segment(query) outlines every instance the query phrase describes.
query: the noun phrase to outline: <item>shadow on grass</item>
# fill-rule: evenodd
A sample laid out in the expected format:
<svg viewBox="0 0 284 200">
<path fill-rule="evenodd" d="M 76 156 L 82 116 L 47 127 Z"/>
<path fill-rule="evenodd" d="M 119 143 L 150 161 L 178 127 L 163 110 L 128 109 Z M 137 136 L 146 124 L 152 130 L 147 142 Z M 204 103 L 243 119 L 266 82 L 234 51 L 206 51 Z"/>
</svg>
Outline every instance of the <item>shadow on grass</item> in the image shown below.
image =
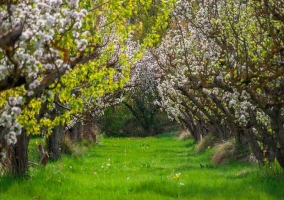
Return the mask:
<svg viewBox="0 0 284 200">
<path fill-rule="evenodd" d="M 6 174 L 0 177 L 0 199 L 1 197 L 1 193 L 4 193 L 7 189 L 8 191 L 9 187 L 13 185 L 14 184 L 22 184 L 20 183 L 25 182 L 29 179 L 29 175 L 27 173 L 27 175 L 23 177 L 18 177 L 10 174 Z"/>
<path fill-rule="evenodd" d="M 175 136 L 175 134 L 170 132 L 168 133 L 159 134 L 153 137 L 157 138 L 174 138 Z"/>
<path fill-rule="evenodd" d="M 165 198 L 171 198 L 178 199 L 176 198 L 193 199 L 273 199 L 282 199 L 284 193 L 283 188 L 283 184 L 273 188 L 269 184 L 265 184 L 259 187 L 259 180 L 255 180 L 248 183 L 242 181 L 233 183 L 229 185 L 223 184 L 218 184 L 214 185 L 201 182 L 182 183 L 178 181 L 174 183 L 175 182 L 166 182 L 168 181 L 158 183 L 157 181 L 145 181 L 135 186 L 133 190 L 135 193 L 152 192 L 165 196 Z M 233 196 L 239 193 L 238 191 L 242 191 L 239 196 Z"/>
<path fill-rule="evenodd" d="M 192 140 L 188 140 L 184 146 L 186 148 L 195 148 L 197 143 L 196 142 Z"/>
</svg>

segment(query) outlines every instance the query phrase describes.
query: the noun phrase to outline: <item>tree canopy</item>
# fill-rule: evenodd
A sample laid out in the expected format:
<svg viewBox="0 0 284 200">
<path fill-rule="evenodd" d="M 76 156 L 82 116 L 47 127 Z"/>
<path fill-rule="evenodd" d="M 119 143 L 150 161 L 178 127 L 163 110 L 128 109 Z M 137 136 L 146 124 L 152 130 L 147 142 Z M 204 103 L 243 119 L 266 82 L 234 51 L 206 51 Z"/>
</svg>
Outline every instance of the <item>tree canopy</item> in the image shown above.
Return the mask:
<svg viewBox="0 0 284 200">
<path fill-rule="evenodd" d="M 251 0 L 247 1 L 234 1 L 230 0 L 214 1 L 201 1 L 197 0 L 187 1 L 179 0 L 175 6 L 171 31 L 167 34 L 158 48 L 152 51 L 153 57 L 156 61 L 156 67 L 161 69 L 162 77 L 159 81 L 159 90 L 161 97 L 160 105 L 174 118 L 184 124 L 197 140 L 210 133 L 214 134 L 220 139 L 234 138 L 238 143 L 248 143 L 259 162 L 264 162 L 263 151 L 269 149 L 271 161 L 276 157 L 280 165 L 284 166 L 284 162 L 283 96 L 283 41 L 283 14 L 284 6 L 283 1 L 272 1 L 268 0 L 262 1 Z"/>
<path fill-rule="evenodd" d="M 137 58 L 141 57 L 141 53 L 145 47 L 156 42 L 160 38 L 156 32 L 165 28 L 157 26 L 168 19 L 172 2 L 160 2 L 160 7 L 156 9 L 151 25 L 143 36 L 139 38 L 139 47 L 134 50 L 129 48 L 128 43 L 134 35 L 143 29 L 144 20 L 131 20 L 138 12 L 141 7 L 145 5 L 150 8 L 153 3 L 152 1 L 104 1 L 80 0 L 64 1 L 60 0 L 44 1 L 33 0 L 27 1 L 11 1 L 0 2 L 1 35 L 0 40 L 0 57 L 1 61 L 0 72 L 0 105 L 1 111 L 0 121 L 1 127 L 0 140 L 5 139 L 8 144 L 16 143 L 16 136 L 20 134 L 23 126 L 28 134 L 49 133 L 52 128 L 60 124 L 65 124 L 70 121 L 71 116 L 83 111 L 84 104 L 118 88 L 122 88 L 124 83 L 129 79 L 130 66 Z M 54 117 L 51 117 L 50 112 L 55 111 L 58 106 L 64 108 L 62 112 Z"/>
</svg>

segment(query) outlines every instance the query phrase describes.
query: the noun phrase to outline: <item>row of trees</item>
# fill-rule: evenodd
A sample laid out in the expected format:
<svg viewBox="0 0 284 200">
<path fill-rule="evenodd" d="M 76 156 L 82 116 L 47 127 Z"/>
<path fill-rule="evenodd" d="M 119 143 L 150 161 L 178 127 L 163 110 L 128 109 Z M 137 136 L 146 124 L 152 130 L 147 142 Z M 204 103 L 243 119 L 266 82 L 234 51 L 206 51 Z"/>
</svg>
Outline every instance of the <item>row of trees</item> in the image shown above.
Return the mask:
<svg viewBox="0 0 284 200">
<path fill-rule="evenodd" d="M 221 140 L 234 139 L 238 146 L 249 145 L 258 162 L 264 164 L 266 158 L 270 163 L 276 158 L 280 165 L 284 167 L 283 140 L 283 71 L 282 67 L 283 45 L 283 2 L 265 1 L 197 1 L 177 1 L 172 16 L 172 20 L 168 30 L 161 43 L 155 48 L 148 49 L 141 60 L 132 66 L 131 81 L 126 84 L 124 91 L 132 91 L 128 94 L 137 104 L 139 109 L 142 101 L 151 102 L 155 101 L 156 105 L 150 110 L 154 112 L 157 108 L 162 108 L 168 113 L 169 117 L 183 124 L 191 133 L 197 142 L 210 133 Z M 127 102 L 123 101 L 128 108 L 133 109 Z M 137 117 L 143 121 L 143 114 Z M 145 91 L 151 95 L 146 96 Z M 149 96 L 154 98 L 146 100 Z M 132 111 L 134 115 L 138 114 Z"/>
<path fill-rule="evenodd" d="M 20 175 L 25 174 L 28 168 L 27 148 L 29 140 L 29 135 L 42 134 L 48 138 L 50 153 L 56 158 L 60 157 L 60 147 L 59 143 L 66 126 L 71 126 L 86 116 L 90 116 L 95 112 L 100 98 L 114 91 L 122 87 L 129 78 L 131 64 L 140 57 L 144 48 L 157 42 L 159 38 L 158 32 L 166 27 L 161 26 L 161 21 L 167 21 L 171 10 L 172 2 L 132 1 L 74 0 L 70 1 L 55 0 L 51 1 L 34 0 L 26 1 L 18 1 L 8 0 L 0 2 L 0 18 L 1 22 L 0 53 L 1 64 L 0 69 L 0 144 L 1 157 L 5 157 L 5 151 L 9 145 L 10 158 L 13 172 Z M 139 42 L 135 49 L 128 45 L 131 40 Z M 140 12 L 142 7 L 147 11 L 146 15 L 152 18 L 145 18 Z M 99 102 L 106 104 L 98 106 L 98 110 L 107 106 L 109 102 Z M 144 21 L 150 19 L 148 26 L 144 26 Z M 154 7 L 155 13 L 151 12 Z"/>
<path fill-rule="evenodd" d="M 189 1 L 180 0 L 176 2 L 173 14 L 171 28 L 163 40 L 159 47 L 151 50 L 151 55 L 156 61 L 152 68 L 154 70 L 160 69 L 160 77 L 157 81 L 160 98 L 157 102 L 170 116 L 186 126 L 197 141 L 210 133 L 223 140 L 233 138 L 237 144 L 248 144 L 259 162 L 264 164 L 264 149 L 269 153 L 269 160 L 273 162 L 275 158 L 284 169 L 284 71 L 283 65 L 284 37 L 284 1 L 262 0 L 213 0 L 209 1 L 193 0 Z"/>
</svg>

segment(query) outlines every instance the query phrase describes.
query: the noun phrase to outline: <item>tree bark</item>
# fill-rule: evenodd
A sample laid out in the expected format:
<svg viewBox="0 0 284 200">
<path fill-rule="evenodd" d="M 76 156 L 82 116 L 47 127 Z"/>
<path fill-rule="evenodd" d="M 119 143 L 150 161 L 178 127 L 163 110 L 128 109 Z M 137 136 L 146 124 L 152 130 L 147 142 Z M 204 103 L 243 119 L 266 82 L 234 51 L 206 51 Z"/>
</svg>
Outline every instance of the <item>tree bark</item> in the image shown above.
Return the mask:
<svg viewBox="0 0 284 200">
<path fill-rule="evenodd" d="M 82 133 L 83 129 L 82 124 L 82 122 L 81 121 L 77 122 L 69 131 L 68 134 L 70 138 L 70 140 L 74 143 L 76 143 Z"/>
<path fill-rule="evenodd" d="M 64 128 L 64 126 L 60 125 L 58 126 L 57 126 L 53 129 L 52 134 L 48 137 L 47 142 L 48 148 L 48 152 L 51 158 L 55 160 L 57 160 L 61 158 L 61 144 Z"/>
<path fill-rule="evenodd" d="M 281 111 L 281 107 L 275 107 L 273 111 L 274 116 L 271 116 L 271 122 L 272 128 L 274 132 L 276 141 L 277 141 L 275 149 L 277 148 L 276 154 L 276 158 L 281 167 L 284 168 L 284 130 L 283 126 L 284 122 L 284 118 L 282 116 Z"/>
<path fill-rule="evenodd" d="M 40 159 L 39 164 L 42 165 L 46 166 L 47 162 L 49 158 L 49 156 L 47 152 L 46 153 L 42 145 L 38 145 L 38 150 L 40 154 Z"/>
<path fill-rule="evenodd" d="M 83 126 L 83 138 L 87 139 L 89 141 L 93 142 L 97 142 L 97 139 L 95 119 L 91 120 L 93 121 L 86 121 L 84 125 Z"/>
<path fill-rule="evenodd" d="M 264 160 L 263 153 L 254 134 L 253 135 L 253 131 L 248 130 L 244 130 L 243 133 L 245 136 L 250 147 L 258 162 L 262 165 L 264 164 Z"/>
<path fill-rule="evenodd" d="M 11 165 L 11 171 L 13 175 L 20 176 L 25 176 L 28 171 L 28 150 L 29 138 L 26 133 L 25 129 L 22 129 L 22 133 L 18 136 L 17 137 L 17 143 L 8 147 L 8 151 L 7 151 L 10 167 Z"/>
</svg>

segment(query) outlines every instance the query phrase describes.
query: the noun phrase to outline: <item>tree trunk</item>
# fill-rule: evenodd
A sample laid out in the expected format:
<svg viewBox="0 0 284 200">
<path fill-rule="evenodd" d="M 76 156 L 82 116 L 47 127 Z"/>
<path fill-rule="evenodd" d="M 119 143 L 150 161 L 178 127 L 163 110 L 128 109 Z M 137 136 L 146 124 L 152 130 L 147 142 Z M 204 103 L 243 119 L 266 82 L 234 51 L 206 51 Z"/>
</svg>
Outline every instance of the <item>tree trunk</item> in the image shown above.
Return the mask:
<svg viewBox="0 0 284 200">
<path fill-rule="evenodd" d="M 249 145 L 250 146 L 252 151 L 258 162 L 262 165 L 264 164 L 263 152 L 262 151 L 257 140 L 254 135 L 253 131 L 249 130 L 245 130 L 244 132 L 243 130 L 243 133 L 245 136 Z"/>
<path fill-rule="evenodd" d="M 284 119 L 281 113 L 281 108 L 276 108 L 272 111 L 274 111 L 274 116 L 271 117 L 271 122 L 272 128 L 274 132 L 275 136 L 275 138 L 278 144 L 275 145 L 277 145 L 275 148 L 277 147 L 276 156 L 276 158 L 281 167 L 284 168 L 284 130 L 283 126 L 284 122 Z"/>
<path fill-rule="evenodd" d="M 12 174 L 16 175 L 17 176 L 25 176 L 28 171 L 28 150 L 29 138 L 26 133 L 25 129 L 22 129 L 22 133 L 18 136 L 17 137 L 17 143 L 8 147 L 8 151 L 7 152 Z"/>
<path fill-rule="evenodd" d="M 70 138 L 70 140 L 74 143 L 76 143 L 78 139 L 79 139 L 81 134 L 83 130 L 82 123 L 80 120 L 79 122 L 78 122 L 69 130 L 69 134 L 68 134 Z"/>
<path fill-rule="evenodd" d="M 42 165 L 46 166 L 47 162 L 49 158 L 49 156 L 47 152 L 46 153 L 42 145 L 38 145 L 38 150 L 40 154 L 40 159 L 39 164 Z"/>
<path fill-rule="evenodd" d="M 278 148 L 276 154 L 276 158 L 281 167 L 284 168 L 284 151 L 280 148 Z"/>
<path fill-rule="evenodd" d="M 57 126 L 53 129 L 52 134 L 48 137 L 47 142 L 48 148 L 48 152 L 51 158 L 55 160 L 57 160 L 61 158 L 61 144 L 64 128 L 64 126 L 60 125 L 58 126 Z"/>
<path fill-rule="evenodd" d="M 97 142 L 96 123 L 95 119 L 91 120 L 93 121 L 86 121 L 84 125 L 83 126 L 83 134 L 82 134 L 84 139 L 88 139 L 86 140 L 93 142 Z"/>
</svg>

